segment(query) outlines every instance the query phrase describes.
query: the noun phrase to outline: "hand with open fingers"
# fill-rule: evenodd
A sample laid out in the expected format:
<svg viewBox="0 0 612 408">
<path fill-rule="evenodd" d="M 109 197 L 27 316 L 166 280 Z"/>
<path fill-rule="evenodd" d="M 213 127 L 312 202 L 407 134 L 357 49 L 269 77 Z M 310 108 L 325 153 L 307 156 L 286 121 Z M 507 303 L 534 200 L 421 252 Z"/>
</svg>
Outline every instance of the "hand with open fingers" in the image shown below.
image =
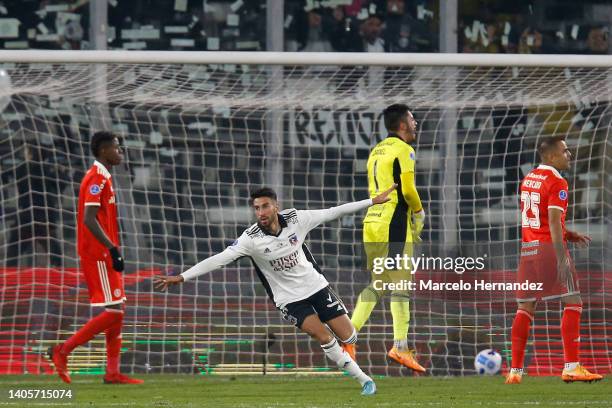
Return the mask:
<svg viewBox="0 0 612 408">
<path fill-rule="evenodd" d="M 573 231 L 568 231 L 570 230 L 566 231 L 565 237 L 568 242 L 572 242 L 577 244 L 579 248 L 584 248 L 588 246 L 591 242 L 592 240 L 589 236 Z"/>
<path fill-rule="evenodd" d="M 180 275 L 175 276 L 171 276 L 165 275 L 167 276 L 154 276 L 154 283 L 155 289 L 162 291 L 166 291 L 169 286 L 175 285 L 184 282 L 184 278 Z"/>
<path fill-rule="evenodd" d="M 395 182 L 391 187 L 377 196 L 372 199 L 373 205 L 380 204 L 390 201 L 389 195 L 396 189 L 398 185 Z"/>
</svg>

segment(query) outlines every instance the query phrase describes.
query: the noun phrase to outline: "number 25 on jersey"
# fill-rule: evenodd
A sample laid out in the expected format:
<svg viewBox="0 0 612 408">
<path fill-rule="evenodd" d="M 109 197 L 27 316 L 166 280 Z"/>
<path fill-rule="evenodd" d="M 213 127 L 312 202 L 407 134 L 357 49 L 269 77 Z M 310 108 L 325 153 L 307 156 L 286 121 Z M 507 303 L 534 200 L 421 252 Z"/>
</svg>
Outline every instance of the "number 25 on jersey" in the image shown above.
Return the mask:
<svg viewBox="0 0 612 408">
<path fill-rule="evenodd" d="M 522 210 L 522 227 L 539 228 L 540 224 L 539 209 L 538 205 L 540 202 L 540 193 L 534 192 L 523 191 L 521 194 L 521 201 L 523 205 Z M 528 217 L 528 211 L 531 210 L 532 217 Z"/>
</svg>

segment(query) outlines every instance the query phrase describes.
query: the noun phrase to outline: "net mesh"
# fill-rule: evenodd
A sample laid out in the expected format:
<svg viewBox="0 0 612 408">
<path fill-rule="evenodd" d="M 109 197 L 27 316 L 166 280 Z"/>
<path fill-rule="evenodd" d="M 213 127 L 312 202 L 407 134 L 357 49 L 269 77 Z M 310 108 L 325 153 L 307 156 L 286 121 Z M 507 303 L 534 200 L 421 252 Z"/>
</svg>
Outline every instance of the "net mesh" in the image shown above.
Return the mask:
<svg viewBox="0 0 612 408">
<path fill-rule="evenodd" d="M 3 256 L 1 299 L 2 372 L 51 372 L 51 367 L 43 355 L 45 348 L 66 338 L 92 315 L 76 252 L 76 207 L 80 180 L 92 162 L 88 144 L 92 132 L 106 126 L 124 138 L 127 162 L 112 170 L 119 210 L 128 304 L 123 337 L 123 370 L 145 372 L 194 372 L 202 374 L 293 373 L 337 374 L 316 344 L 281 320 L 248 262 L 241 261 L 163 294 L 152 291 L 153 274 L 181 271 L 224 248 L 255 220 L 246 202 L 250 189 L 267 184 L 278 189 L 283 208 L 319 209 L 367 197 L 366 161 L 371 147 L 386 134 L 380 111 L 393 102 L 409 103 L 419 124 L 416 181 L 427 212 L 422 253 L 439 241 L 450 245 L 457 254 L 488 254 L 485 280 L 509 280 L 517 268 L 519 235 L 518 182 L 537 162 L 534 146 L 542 136 L 566 134 L 575 159 L 567 176 L 570 186 L 568 224 L 594 237 L 590 249 L 573 251 L 580 276 L 585 308 L 582 323 L 582 362 L 600 372 L 610 371 L 610 314 L 612 197 L 611 68 L 503 67 L 415 67 L 111 64 L 4 64 L 0 82 L 0 163 L 2 171 L 0 252 Z M 409 339 L 427 370 L 434 375 L 473 374 L 473 358 L 480 349 L 493 347 L 509 358 L 510 327 L 516 306 L 513 292 L 414 292 Z M 326 224 L 308 234 L 310 250 L 350 311 L 369 280 L 361 254 L 361 213 Z M 562 364 L 559 303 L 551 302 L 541 305 L 527 353 L 532 374 L 558 374 Z M 410 375 L 385 357 L 393 336 L 388 299 L 378 305 L 360 336 L 357 360 L 367 371 L 380 374 Z M 69 364 L 74 373 L 104 372 L 104 343 L 101 337 L 74 351 Z"/>
</svg>

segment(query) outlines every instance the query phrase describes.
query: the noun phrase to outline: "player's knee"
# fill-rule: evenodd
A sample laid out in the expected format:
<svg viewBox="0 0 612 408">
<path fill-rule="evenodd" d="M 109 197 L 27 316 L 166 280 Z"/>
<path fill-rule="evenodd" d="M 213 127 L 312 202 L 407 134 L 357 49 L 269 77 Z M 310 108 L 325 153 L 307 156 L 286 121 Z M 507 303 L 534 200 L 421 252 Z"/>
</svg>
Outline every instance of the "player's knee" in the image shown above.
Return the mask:
<svg viewBox="0 0 612 408">
<path fill-rule="evenodd" d="M 364 289 L 361 293 L 359 297 L 359 300 L 363 302 L 373 303 L 377 303 L 382 296 L 384 295 L 384 291 L 375 289 L 373 285 L 371 284 L 365 288 Z"/>
<path fill-rule="evenodd" d="M 353 327 L 353 331 L 351 335 L 346 339 L 340 339 L 341 342 L 345 344 L 354 344 L 357 342 L 358 334 L 357 336 L 357 332 Z"/>
<path fill-rule="evenodd" d="M 577 305 L 582 306 L 582 301 L 580 296 L 578 295 L 571 295 L 573 296 L 568 296 L 562 299 L 563 304 L 566 305 L 570 304 L 573 305 Z"/>
<path fill-rule="evenodd" d="M 528 301 L 526 302 L 520 302 L 518 306 L 518 310 L 522 310 L 529 313 L 531 315 L 535 314 L 536 302 L 532 301 Z"/>
<path fill-rule="evenodd" d="M 123 304 L 114 304 L 112 305 L 106 305 L 105 307 L 105 311 L 110 313 L 115 314 L 119 316 L 122 316 L 124 312 L 123 308 Z"/>
<path fill-rule="evenodd" d="M 328 344 L 335 340 L 335 339 L 331 334 L 327 333 L 315 333 L 310 335 L 322 345 Z"/>
<path fill-rule="evenodd" d="M 309 315 L 300 326 L 301 330 L 309 335 L 313 339 L 317 341 L 321 344 L 326 344 L 330 342 L 335 339 L 323 324 L 318 320 L 318 316 L 315 320 L 315 315 Z"/>
<path fill-rule="evenodd" d="M 391 301 L 402 302 L 409 302 L 410 300 L 410 295 L 409 291 L 405 290 L 394 290 L 393 292 L 392 290 L 390 297 L 391 297 Z"/>
</svg>

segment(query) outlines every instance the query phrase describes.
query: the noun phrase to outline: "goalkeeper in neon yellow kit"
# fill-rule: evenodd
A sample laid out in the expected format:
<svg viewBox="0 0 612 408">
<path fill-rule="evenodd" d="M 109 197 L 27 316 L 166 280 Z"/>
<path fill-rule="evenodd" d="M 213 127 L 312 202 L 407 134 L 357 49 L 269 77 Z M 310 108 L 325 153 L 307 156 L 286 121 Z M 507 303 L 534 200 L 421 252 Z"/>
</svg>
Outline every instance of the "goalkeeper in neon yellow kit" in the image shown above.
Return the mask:
<svg viewBox="0 0 612 408">
<path fill-rule="evenodd" d="M 364 220 L 363 238 L 369 269 L 372 275 L 372 281 L 361 293 L 351 319 L 358 332 L 364 326 L 379 299 L 389 292 L 391 299 L 391 312 L 393 321 L 394 345 L 387 354 L 390 358 L 407 367 L 419 372 L 426 371 L 415 359 L 414 352 L 408 348 L 407 339 L 410 315 L 408 290 L 385 290 L 382 283 L 393 283 L 411 279 L 410 269 L 396 269 L 373 272 L 374 258 L 394 257 L 398 254 L 412 256 L 412 243 L 420 240 L 419 236 L 423 228 L 425 215 L 415 184 L 415 152 L 410 143 L 415 141 L 417 124 L 408 106 L 403 104 L 394 104 L 387 107 L 383 113 L 385 125 L 389 133 L 387 137 L 375 146 L 370 153 L 367 164 L 369 192 L 371 198 L 375 196 L 382 190 L 395 182 L 399 187 L 389 196 L 391 200 L 383 204 L 375 205 L 369 208 Z M 355 357 L 354 345 L 346 345 L 344 349 Z"/>
</svg>

